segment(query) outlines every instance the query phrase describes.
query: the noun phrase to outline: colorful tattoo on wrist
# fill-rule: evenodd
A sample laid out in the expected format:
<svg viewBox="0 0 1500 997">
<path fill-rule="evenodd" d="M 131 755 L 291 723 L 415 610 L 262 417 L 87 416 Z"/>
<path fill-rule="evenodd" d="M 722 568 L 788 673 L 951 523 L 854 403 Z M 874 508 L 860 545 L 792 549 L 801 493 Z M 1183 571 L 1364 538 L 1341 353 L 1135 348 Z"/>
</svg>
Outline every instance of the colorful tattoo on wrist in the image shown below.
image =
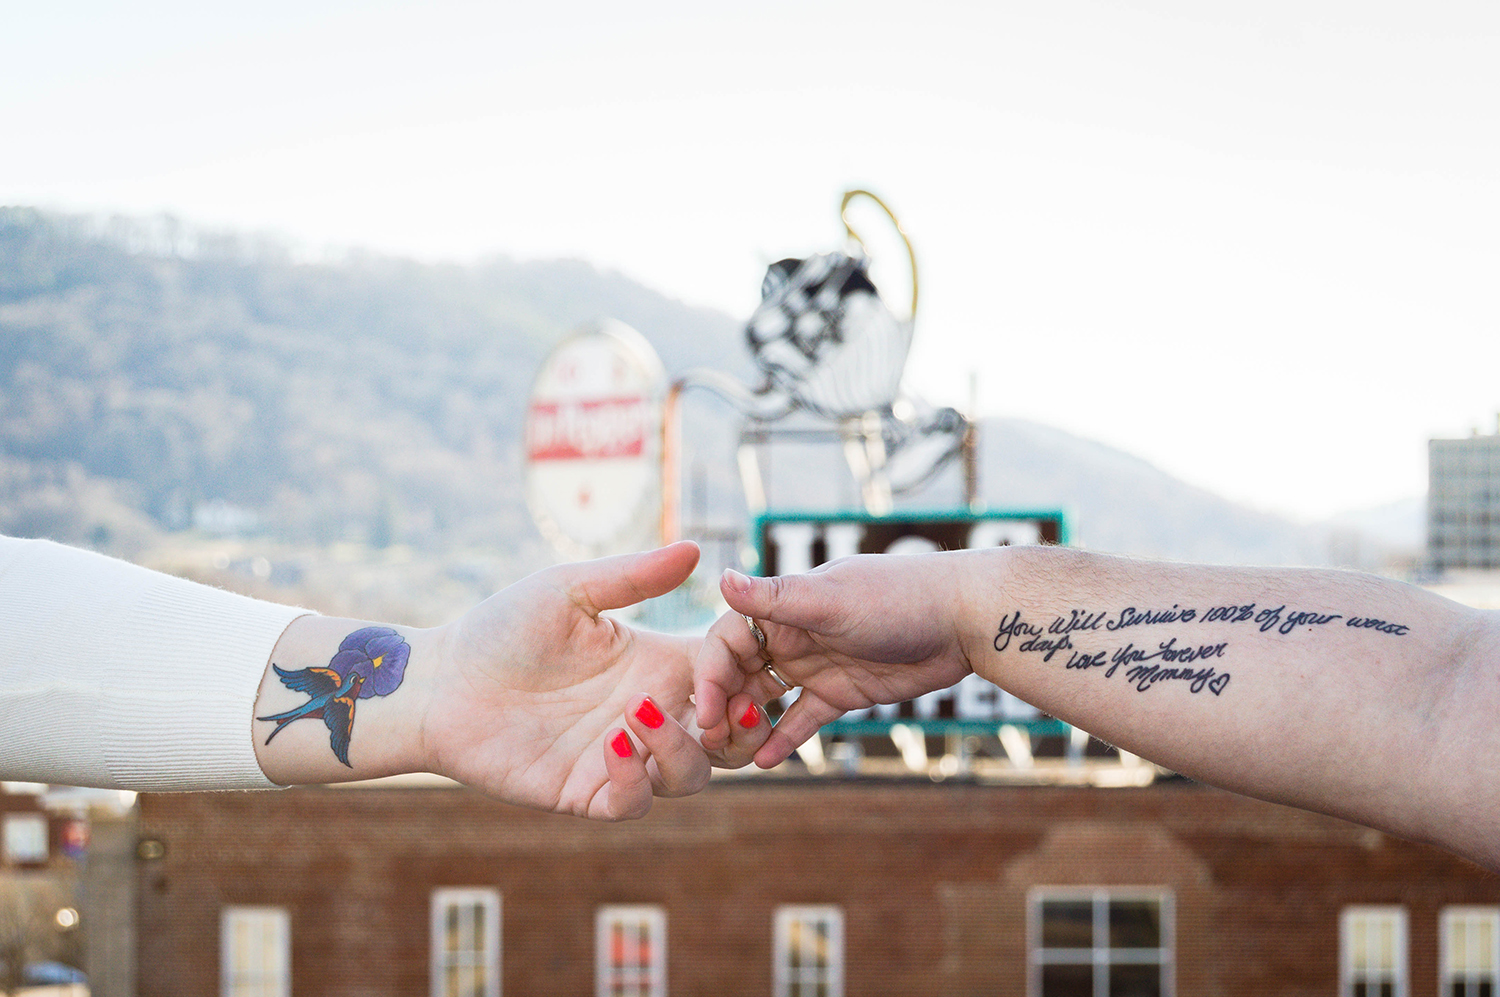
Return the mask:
<svg viewBox="0 0 1500 997">
<path fill-rule="evenodd" d="M 308 702 L 290 711 L 256 719 L 275 722 L 277 726 L 267 737 L 266 745 L 287 725 L 302 718 L 322 718 L 330 731 L 331 748 L 340 762 L 352 769 L 348 756 L 353 724 L 355 703 L 359 699 L 388 695 L 400 686 L 410 654 L 410 644 L 392 628 L 366 626 L 347 635 L 326 667 L 310 667 L 292 671 L 284 670 L 273 662 L 272 667 L 286 688 L 311 696 Z"/>
</svg>

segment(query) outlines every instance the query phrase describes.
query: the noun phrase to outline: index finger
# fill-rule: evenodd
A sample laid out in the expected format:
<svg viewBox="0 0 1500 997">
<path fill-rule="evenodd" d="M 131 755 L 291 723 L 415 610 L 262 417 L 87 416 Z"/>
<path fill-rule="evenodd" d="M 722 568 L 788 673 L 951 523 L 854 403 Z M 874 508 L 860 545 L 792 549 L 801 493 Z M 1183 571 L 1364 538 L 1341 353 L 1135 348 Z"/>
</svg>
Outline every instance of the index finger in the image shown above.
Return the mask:
<svg viewBox="0 0 1500 997">
<path fill-rule="evenodd" d="M 660 708 L 650 696 L 637 696 L 626 719 L 632 731 L 641 741 L 650 757 L 647 767 L 655 795 L 665 797 L 687 796 L 700 792 L 709 781 L 711 769 L 710 761 L 703 748 L 674 716 Z"/>
<path fill-rule="evenodd" d="M 725 711 L 727 699 L 744 689 L 748 677 L 743 662 L 759 661 L 759 645 L 743 616 L 732 611 L 721 616 L 709 629 L 694 661 L 694 699 L 698 725 L 707 735 L 728 733 L 718 729 L 728 722 Z"/>
</svg>

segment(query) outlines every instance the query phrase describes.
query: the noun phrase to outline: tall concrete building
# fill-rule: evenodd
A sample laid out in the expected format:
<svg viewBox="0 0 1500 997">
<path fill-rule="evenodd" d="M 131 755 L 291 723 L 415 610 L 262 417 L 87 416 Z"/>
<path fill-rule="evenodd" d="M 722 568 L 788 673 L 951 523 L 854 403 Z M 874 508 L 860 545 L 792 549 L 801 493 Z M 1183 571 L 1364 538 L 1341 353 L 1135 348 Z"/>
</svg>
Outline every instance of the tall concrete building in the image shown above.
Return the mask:
<svg viewBox="0 0 1500 997">
<path fill-rule="evenodd" d="M 1465 439 L 1435 439 L 1429 441 L 1429 473 L 1427 546 L 1429 567 L 1439 573 L 1455 569 L 1500 569 L 1500 431 L 1492 435 L 1477 434 Z"/>
</svg>

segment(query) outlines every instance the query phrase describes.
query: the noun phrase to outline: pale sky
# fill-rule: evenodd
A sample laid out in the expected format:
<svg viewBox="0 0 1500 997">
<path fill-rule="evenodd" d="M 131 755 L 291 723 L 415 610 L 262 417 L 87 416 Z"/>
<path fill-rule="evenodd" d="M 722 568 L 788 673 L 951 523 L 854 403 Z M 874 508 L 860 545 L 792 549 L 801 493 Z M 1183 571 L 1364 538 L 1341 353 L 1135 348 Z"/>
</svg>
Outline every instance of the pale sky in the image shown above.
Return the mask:
<svg viewBox="0 0 1500 997">
<path fill-rule="evenodd" d="M 354 245 L 431 260 L 573 256 L 622 272 L 674 297 L 748 317 L 768 261 L 839 247 L 838 198 L 846 187 L 869 186 L 895 208 L 917 248 L 923 290 L 908 382 L 930 400 L 964 406 L 977 370 L 980 414 L 1031 418 L 1118 446 L 1192 482 L 1256 506 L 1306 519 L 1423 493 L 1428 437 L 1494 431 L 1500 390 L 1500 4 L 1278 0 L 998 3 L 384 3 L 305 0 L 243 4 L 0 1 L 0 203 L 141 215 L 166 211 L 198 225 L 277 233 L 312 253 Z M 904 274 L 887 240 L 871 239 L 891 299 L 905 304 Z"/>
</svg>

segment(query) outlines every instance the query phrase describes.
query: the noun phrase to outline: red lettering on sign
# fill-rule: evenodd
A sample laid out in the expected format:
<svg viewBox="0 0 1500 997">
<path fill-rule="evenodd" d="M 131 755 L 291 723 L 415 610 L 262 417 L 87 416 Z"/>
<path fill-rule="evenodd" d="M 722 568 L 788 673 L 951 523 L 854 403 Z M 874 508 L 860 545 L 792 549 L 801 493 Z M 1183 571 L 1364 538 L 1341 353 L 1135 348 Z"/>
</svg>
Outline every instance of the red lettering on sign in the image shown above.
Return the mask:
<svg viewBox="0 0 1500 997">
<path fill-rule="evenodd" d="M 529 459 L 535 461 L 638 457 L 644 452 L 650 411 L 648 400 L 640 397 L 551 402 L 536 402 L 531 405 L 527 429 L 527 450 Z"/>
</svg>

